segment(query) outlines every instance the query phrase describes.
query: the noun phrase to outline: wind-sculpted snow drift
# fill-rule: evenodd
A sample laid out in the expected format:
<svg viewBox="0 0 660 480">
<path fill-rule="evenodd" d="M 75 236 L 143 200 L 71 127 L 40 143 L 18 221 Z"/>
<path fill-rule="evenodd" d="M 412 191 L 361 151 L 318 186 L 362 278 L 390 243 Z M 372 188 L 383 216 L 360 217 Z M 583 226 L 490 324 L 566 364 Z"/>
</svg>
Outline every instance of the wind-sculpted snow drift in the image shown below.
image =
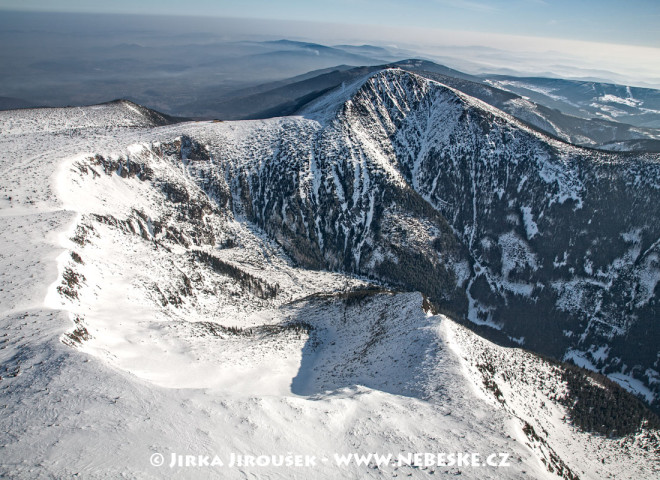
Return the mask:
<svg viewBox="0 0 660 480">
<path fill-rule="evenodd" d="M 642 403 L 606 378 L 510 346 L 515 344 L 602 371 L 653 405 L 658 399 L 658 337 L 656 288 L 659 277 L 658 156 L 626 156 L 583 150 L 542 136 L 493 108 L 435 82 L 398 70 L 386 70 L 324 95 L 295 116 L 258 121 L 177 123 L 128 102 L 81 108 L 1 112 L 3 164 L 2 303 L 2 399 L 4 404 L 1 473 L 14 477 L 82 475 L 86 477 L 191 475 L 191 469 L 159 469 L 148 464 L 151 454 L 314 454 L 320 457 L 349 452 L 507 452 L 513 460 L 508 468 L 319 465 L 313 472 L 292 468 L 194 469 L 194 476 L 238 479 L 254 473 L 279 478 L 363 478 L 399 475 L 425 478 L 431 473 L 460 473 L 471 478 L 601 478 L 609 474 L 631 478 L 651 477 L 658 467 L 658 420 Z M 483 339 L 456 321 L 490 336 L 504 347 Z"/>
</svg>

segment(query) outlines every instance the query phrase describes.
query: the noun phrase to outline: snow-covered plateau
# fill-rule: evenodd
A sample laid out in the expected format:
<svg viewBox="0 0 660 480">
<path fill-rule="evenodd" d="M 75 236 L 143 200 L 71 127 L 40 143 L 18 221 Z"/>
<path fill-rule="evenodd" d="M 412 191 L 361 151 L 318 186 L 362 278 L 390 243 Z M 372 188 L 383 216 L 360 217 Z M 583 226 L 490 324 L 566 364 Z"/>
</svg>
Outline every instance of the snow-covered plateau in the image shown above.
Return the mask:
<svg viewBox="0 0 660 480">
<path fill-rule="evenodd" d="M 79 108 L 0 111 L 0 476 L 10 478 L 443 478 L 657 478 L 660 474 L 660 427 L 654 414 L 617 384 L 657 407 L 660 389 L 656 292 L 660 276 L 660 163 L 657 155 L 631 156 L 585 150 L 546 137 L 496 109 L 435 82 L 398 70 L 385 70 L 325 95 L 294 116 L 254 121 L 173 123 L 166 117 L 126 101 Z M 423 453 L 501 455 L 507 465 L 399 461 Z M 337 461 L 352 455 L 393 455 L 392 461 Z M 230 463 L 237 455 L 270 458 L 264 465 Z M 550 357 L 574 361 L 608 377 L 557 362 Z M 306 466 L 273 458 L 311 457 Z M 221 460 L 224 465 L 199 465 L 201 457 Z"/>
</svg>

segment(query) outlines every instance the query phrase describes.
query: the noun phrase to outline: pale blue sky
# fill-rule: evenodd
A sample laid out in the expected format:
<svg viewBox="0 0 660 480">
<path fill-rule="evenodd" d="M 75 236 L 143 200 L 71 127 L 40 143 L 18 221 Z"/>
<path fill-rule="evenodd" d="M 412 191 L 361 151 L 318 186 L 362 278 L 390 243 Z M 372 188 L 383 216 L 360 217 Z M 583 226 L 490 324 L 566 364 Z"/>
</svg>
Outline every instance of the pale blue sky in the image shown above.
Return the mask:
<svg viewBox="0 0 660 480">
<path fill-rule="evenodd" d="M 331 1 L 289 0 L 284 1 L 262 0 L 227 1 L 223 0 L 111 0 L 0 0 L 0 9 L 108 13 L 126 13 L 233 17 L 295 20 L 402 27 L 412 27 L 514 35 L 535 36 L 587 41 L 660 47 L 660 0 L 655 0 L 510 0 L 408 0 L 404 1 L 384 0 L 335 0 Z"/>
</svg>

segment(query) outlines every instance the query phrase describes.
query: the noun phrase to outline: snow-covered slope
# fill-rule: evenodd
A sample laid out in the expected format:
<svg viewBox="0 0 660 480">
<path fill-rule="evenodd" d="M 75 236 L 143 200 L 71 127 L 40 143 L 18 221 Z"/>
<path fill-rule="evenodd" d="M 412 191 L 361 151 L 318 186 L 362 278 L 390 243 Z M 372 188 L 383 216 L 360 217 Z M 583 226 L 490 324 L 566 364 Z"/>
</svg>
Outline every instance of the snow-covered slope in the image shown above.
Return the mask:
<svg viewBox="0 0 660 480">
<path fill-rule="evenodd" d="M 647 422 L 613 440 L 587 433 L 563 400 L 565 369 L 516 350 L 497 347 L 441 315 L 432 315 L 433 305 L 419 293 L 402 293 L 376 282 L 376 277 L 409 290 L 420 289 L 439 306 L 454 313 L 479 308 L 481 300 L 461 292 L 475 278 L 469 229 L 457 231 L 455 218 L 444 215 L 423 173 L 425 155 L 482 105 L 436 84 L 395 70 L 375 75 L 301 117 L 230 123 L 201 122 L 160 126 L 149 112 L 127 103 L 77 109 L 1 112 L 0 214 L 3 218 L 0 290 L 1 425 L 0 474 L 13 478 L 82 477 L 327 478 L 427 477 L 431 473 L 461 474 L 469 478 L 575 478 L 652 476 L 657 469 L 657 435 Z M 170 455 L 218 455 L 226 464 L 232 455 L 315 455 L 317 466 L 168 467 Z M 397 454 L 426 453 L 507 454 L 509 467 L 397 464 Z M 379 465 L 337 464 L 334 454 L 394 454 L 394 461 Z M 483 381 L 497 384 L 506 402 L 494 400 Z M 512 129 L 518 124 L 492 111 L 497 120 Z M 165 455 L 164 467 L 150 464 L 156 453 Z M 535 142 L 546 141 L 535 133 L 518 129 Z M 533 409 L 538 395 L 549 410 Z M 496 370 L 480 368 L 486 356 Z M 509 364 L 524 363 L 524 375 Z M 542 386 L 528 381 L 543 376 Z M 616 463 L 597 462 L 609 455 Z"/>
<path fill-rule="evenodd" d="M 658 115 L 660 111 L 660 95 L 657 89 L 651 89 L 596 82 L 568 80 L 553 78 L 522 78 L 502 76 L 486 76 L 484 81 L 501 89 L 517 93 L 548 107 L 587 119 L 599 118 L 618 121 L 641 127 L 660 127 Z"/>
</svg>

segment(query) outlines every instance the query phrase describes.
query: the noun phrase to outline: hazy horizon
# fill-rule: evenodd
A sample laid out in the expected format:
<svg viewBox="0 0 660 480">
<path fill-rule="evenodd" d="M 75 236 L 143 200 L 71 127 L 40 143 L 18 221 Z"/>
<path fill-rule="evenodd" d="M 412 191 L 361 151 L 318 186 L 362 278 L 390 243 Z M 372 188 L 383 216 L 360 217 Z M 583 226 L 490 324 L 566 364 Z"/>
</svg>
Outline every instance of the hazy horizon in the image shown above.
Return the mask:
<svg viewBox="0 0 660 480">
<path fill-rule="evenodd" d="M 187 15 L 174 15 L 167 4 L 149 14 L 72 12 L 8 11 L 16 2 L 0 1 L 0 8 L 5 10 L 0 17 L 0 34 L 4 37 L 27 32 L 31 34 L 50 33 L 79 35 L 81 41 L 89 42 L 89 23 L 122 44 L 125 27 L 141 33 L 141 41 L 148 45 L 167 40 L 172 43 L 180 43 L 184 38 L 189 44 L 249 40 L 273 40 L 282 38 L 330 45 L 337 44 L 395 46 L 414 55 L 427 58 L 470 73 L 504 73 L 525 76 L 542 76 L 605 81 L 643 87 L 660 88 L 660 63 L 652 59 L 660 59 L 660 41 L 655 30 L 647 34 L 644 46 L 615 42 L 620 36 L 612 35 L 609 42 L 587 38 L 547 37 L 552 32 L 546 28 L 538 30 L 536 37 L 528 34 L 526 29 L 493 32 L 461 29 L 465 23 L 455 23 L 452 29 L 405 25 L 405 21 L 395 25 L 369 24 L 364 16 L 347 16 L 345 24 L 332 22 L 334 16 L 325 17 L 325 21 L 275 18 L 225 18 L 213 16 L 195 17 L 196 9 L 189 10 Z M 482 12 L 471 11 L 475 21 L 486 13 L 489 17 L 497 16 L 493 10 Z M 2 55 L 6 57 L 13 44 L 3 37 Z M 644 18 L 660 17 L 660 8 L 654 7 Z M 227 13 L 239 14 L 241 10 L 226 8 Z M 41 2 L 23 2 L 25 8 Z M 257 14 L 265 16 L 269 11 L 261 9 Z M 39 38 L 30 38 L 31 43 L 39 44 Z M 58 2 L 62 9 L 71 2 Z M 644 23 L 636 31 L 645 32 Z M 175 34 L 164 38 L 166 31 Z M 365 23 L 356 27 L 361 20 Z"/>
<path fill-rule="evenodd" d="M 0 109 L 32 106 L 74 106 L 95 104 L 124 98 L 171 115 L 193 118 L 227 118 L 226 103 L 258 91 L 261 85 L 274 87 L 293 78 L 341 66 L 366 66 L 381 65 L 412 58 L 421 58 L 473 75 L 504 75 L 585 80 L 660 89 L 660 62 L 647 61 L 660 53 L 658 48 L 619 45 L 494 33 L 440 30 L 425 27 L 354 25 L 295 20 L 200 17 L 185 15 L 154 15 L 110 13 L 30 12 L 4 10 L 0 16 L 0 56 L 4 67 L 0 75 Z M 302 45 L 277 41 L 284 39 L 310 43 Z"/>
</svg>

